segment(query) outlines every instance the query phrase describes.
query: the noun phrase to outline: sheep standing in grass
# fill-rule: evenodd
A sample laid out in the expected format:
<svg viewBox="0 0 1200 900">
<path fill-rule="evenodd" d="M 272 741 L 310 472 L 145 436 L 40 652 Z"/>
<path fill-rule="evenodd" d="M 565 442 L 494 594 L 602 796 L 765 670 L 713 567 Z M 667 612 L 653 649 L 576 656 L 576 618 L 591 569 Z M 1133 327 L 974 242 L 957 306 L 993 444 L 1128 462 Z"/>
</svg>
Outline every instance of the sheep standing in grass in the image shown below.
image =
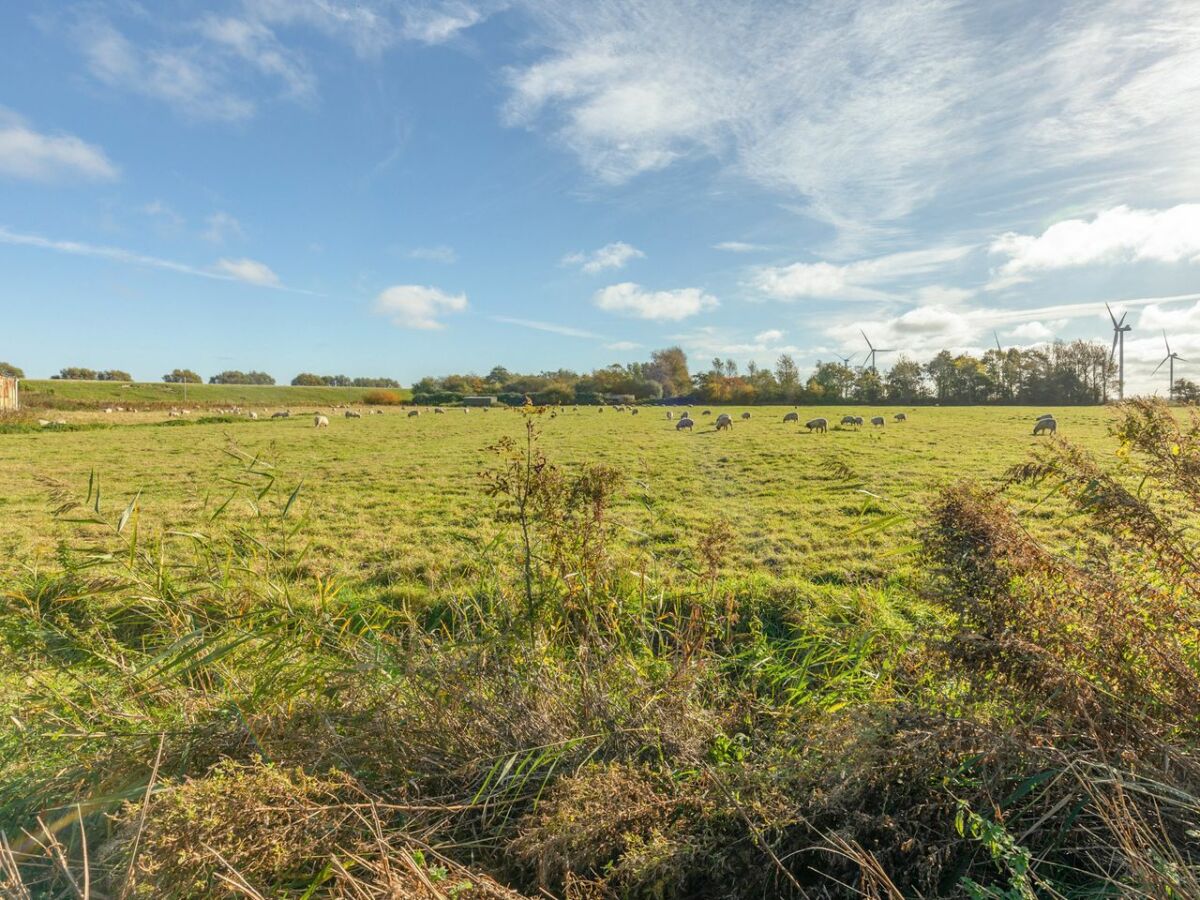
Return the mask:
<svg viewBox="0 0 1200 900">
<path fill-rule="evenodd" d="M 435 407 L 433 410 L 434 415 L 435 414 L 445 414 L 445 410 L 444 409 L 439 407 Z"/>
<path fill-rule="evenodd" d="M 319 428 L 327 428 L 329 425 L 329 419 L 323 415 L 318 414 L 314 416 L 314 427 Z"/>
<path fill-rule="evenodd" d="M 852 425 L 856 424 L 856 417 L 850 415 L 846 415 L 841 418 L 840 425 Z"/>
<path fill-rule="evenodd" d="M 1034 437 L 1048 431 L 1052 435 L 1056 434 L 1057 428 L 1057 423 L 1054 418 L 1049 416 L 1039 419 L 1036 423 L 1033 431 Z"/>
<path fill-rule="evenodd" d="M 353 410 L 346 410 L 344 414 L 345 418 L 352 418 L 356 419 L 361 418 L 361 413 Z"/>
<path fill-rule="evenodd" d="M 676 431 L 685 429 L 691 430 L 694 425 L 694 421 L 690 418 L 684 415 L 676 424 Z"/>
<path fill-rule="evenodd" d="M 906 414 L 901 412 L 894 415 L 894 420 L 897 422 L 904 422 L 908 420 Z"/>
<path fill-rule="evenodd" d="M 864 418 L 861 416 L 854 416 L 852 424 L 858 427 L 864 426 Z"/>
<path fill-rule="evenodd" d="M 732 426 L 732 420 L 730 416 L 726 414 L 720 414 L 715 421 L 715 426 L 718 431 L 727 429 L 731 430 Z"/>
<path fill-rule="evenodd" d="M 810 433 L 814 431 L 825 433 L 828 427 L 828 423 L 826 418 L 820 417 L 822 418 L 816 418 L 805 423 L 805 426 Z"/>
<path fill-rule="evenodd" d="M 290 418 L 290 411 L 278 411 L 273 413 L 271 417 L 272 419 L 281 418 Z"/>
<path fill-rule="evenodd" d="M 408 418 L 418 417 L 420 414 L 420 410 L 410 410 L 407 415 Z"/>
<path fill-rule="evenodd" d="M 711 410 L 707 410 L 702 411 L 701 415 L 704 416 L 708 416 L 712 415 Z"/>
<path fill-rule="evenodd" d="M 784 423 L 793 422 L 798 422 L 798 412 L 790 412 L 785 414 L 783 421 Z"/>
<path fill-rule="evenodd" d="M 673 414 L 671 411 L 667 411 L 666 414 L 666 419 L 669 421 L 673 419 Z"/>
<path fill-rule="evenodd" d="M 638 415 L 639 411 L 637 408 L 633 408 L 632 410 L 631 408 L 631 415 Z"/>
<path fill-rule="evenodd" d="M 872 426 L 879 427 L 883 427 L 885 424 L 885 420 L 883 416 L 876 416 L 871 418 L 871 422 Z"/>
<path fill-rule="evenodd" d="M 250 419 L 257 420 L 258 416 L 257 412 L 251 411 L 247 414 Z"/>
</svg>

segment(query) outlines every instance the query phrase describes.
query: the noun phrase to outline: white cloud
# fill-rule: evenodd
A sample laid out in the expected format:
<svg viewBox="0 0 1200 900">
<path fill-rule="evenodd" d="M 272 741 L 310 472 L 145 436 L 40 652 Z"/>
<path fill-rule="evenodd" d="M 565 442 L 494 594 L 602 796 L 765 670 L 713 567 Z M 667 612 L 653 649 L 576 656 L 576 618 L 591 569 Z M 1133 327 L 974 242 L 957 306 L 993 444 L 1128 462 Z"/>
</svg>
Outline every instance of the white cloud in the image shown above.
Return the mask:
<svg viewBox="0 0 1200 900">
<path fill-rule="evenodd" d="M 233 216 L 223 211 L 218 211 L 205 218 L 206 228 L 202 236 L 207 240 L 214 243 L 223 243 L 228 238 L 240 239 L 244 237 L 244 231 L 240 222 Z"/>
<path fill-rule="evenodd" d="M 78 179 L 98 181 L 115 180 L 118 176 L 118 170 L 101 148 L 70 134 L 47 134 L 36 131 L 17 115 L 0 106 L 0 176 L 28 180 L 47 182 Z"/>
<path fill-rule="evenodd" d="M 1091 265 L 1153 261 L 1167 263 L 1200 262 L 1200 204 L 1181 204 L 1165 210 L 1141 210 L 1120 206 L 1101 212 L 1091 220 L 1071 219 L 1055 223 L 1038 236 L 1008 232 L 997 238 L 990 247 L 990 253 L 1009 258 L 998 269 L 990 286 L 998 288 L 1028 280 L 1032 273 Z"/>
<path fill-rule="evenodd" d="M 495 315 L 488 317 L 493 321 L 570 337 L 594 339 L 601 340 L 601 336 L 587 330 L 541 321 Z"/>
<path fill-rule="evenodd" d="M 135 252 L 121 248 L 73 241 L 55 240 L 36 235 L 16 232 L 0 227 L 0 243 L 41 249 L 69 255 L 102 259 L 118 263 L 223 281 L 239 281 L 297 294 L 318 295 L 314 292 L 282 285 L 267 266 L 249 260 L 234 261 L 221 260 L 211 268 L 204 268 Z"/>
<path fill-rule="evenodd" d="M 605 345 L 606 349 L 623 352 L 639 349 L 642 345 L 638 343 L 630 341 L 617 341 Z"/>
<path fill-rule="evenodd" d="M 748 253 L 766 249 L 757 244 L 739 241 L 725 241 L 713 245 L 713 249 L 736 253 Z"/>
<path fill-rule="evenodd" d="M 760 332 L 756 335 L 754 341 L 761 343 L 778 343 L 784 336 L 784 332 L 777 329 L 771 329 Z"/>
<path fill-rule="evenodd" d="M 561 262 L 562 265 L 578 266 L 584 273 L 595 274 L 608 269 L 621 269 L 630 261 L 637 258 L 644 258 L 645 254 L 637 248 L 627 243 L 618 241 L 606 245 L 590 253 L 575 252 L 565 256 Z"/>
<path fill-rule="evenodd" d="M 255 104 L 232 89 L 217 58 L 194 46 L 139 48 L 110 23 L 102 21 L 88 21 L 78 26 L 75 33 L 92 76 L 105 85 L 163 101 L 188 117 L 224 121 L 237 121 L 249 118 L 255 112 Z"/>
<path fill-rule="evenodd" d="M 160 200 L 155 200 L 144 205 L 140 210 L 145 214 L 158 221 L 168 231 L 175 231 L 185 226 L 185 219 L 167 204 Z"/>
<path fill-rule="evenodd" d="M 242 0 L 248 15 L 261 22 L 286 26 L 304 25 L 320 32 L 328 37 L 348 43 L 360 56 L 373 57 L 406 40 L 430 44 L 446 43 L 485 19 L 489 12 L 482 6 L 499 7 L 499 3 L 476 4 L 457 0 L 422 0 L 401 4 L 383 0 Z"/>
<path fill-rule="evenodd" d="M 242 258 L 244 259 L 220 259 L 214 266 L 215 270 L 232 278 L 252 284 L 262 286 L 279 286 L 279 277 L 266 265 L 258 261 Z"/>
<path fill-rule="evenodd" d="M 671 339 L 677 341 L 688 351 L 701 358 L 714 356 L 753 359 L 760 364 L 773 364 L 780 354 L 796 354 L 801 352 L 800 347 L 782 343 L 782 332 L 776 331 L 763 332 L 751 338 L 742 337 L 726 328 L 702 326 L 685 333 L 674 335 Z"/>
<path fill-rule="evenodd" d="M 228 17 L 207 16 L 197 26 L 201 34 L 214 44 L 225 49 L 261 73 L 278 79 L 284 87 L 285 95 L 295 98 L 307 98 L 315 92 L 316 80 L 301 57 L 285 49 L 269 27 L 258 21 Z"/>
<path fill-rule="evenodd" d="M 596 293 L 593 299 L 596 306 L 606 311 L 626 314 L 649 320 L 680 320 L 718 306 L 719 300 L 698 288 L 688 288 L 660 291 L 649 291 L 634 283 L 625 282 L 604 288 Z"/>
<path fill-rule="evenodd" d="M 1044 341 L 1053 340 L 1068 323 L 1067 319 L 1059 319 L 1046 322 L 1035 320 L 1021 324 L 1008 331 L 1008 337 L 1030 341 Z"/>
<path fill-rule="evenodd" d="M 446 245 L 437 245 L 435 246 L 413 248 L 406 253 L 409 258 L 451 264 L 457 261 L 457 254 L 453 247 Z"/>
<path fill-rule="evenodd" d="M 969 299 L 975 295 L 975 290 L 939 285 L 930 285 L 919 288 L 915 293 L 916 303 L 923 305 L 943 305 L 950 306 L 959 304 Z"/>
<path fill-rule="evenodd" d="M 548 132 L 599 178 L 617 183 L 686 158 L 703 157 L 757 182 L 805 198 L 810 212 L 840 226 L 890 223 L 937 199 L 997 195 L 1017 181 L 1025 196 L 1054 195 L 1053 184 L 1099 196 L 1119 182 L 1130 197 L 1200 190 L 1200 146 L 1194 137 L 1196 109 L 1200 107 L 1200 32 L 1194 0 L 1024 4 L 1017 16 L 981 16 L 978 5 L 954 0 L 855 0 L 834 4 L 781 4 L 765 0 L 748 0 L 733 7 L 717 0 L 667 0 L 633 7 L 625 0 L 523 0 L 536 29 L 530 44 L 544 48 L 540 56 L 510 72 L 506 120 Z"/>
<path fill-rule="evenodd" d="M 390 318 L 393 323 L 401 327 L 423 330 L 436 330 L 444 327 L 441 316 L 464 311 L 468 306 L 466 294 L 450 295 L 435 287 L 416 285 L 396 285 L 386 289 L 377 296 L 375 303 L 375 311 Z"/>
<path fill-rule="evenodd" d="M 757 270 L 753 279 L 754 286 L 768 296 L 780 300 L 794 300 L 804 298 L 874 301 L 896 299 L 895 292 L 881 289 L 906 280 L 935 273 L 965 257 L 973 248 L 969 246 L 948 247 L 904 252 L 842 264 L 825 262 L 797 263 L 780 267 L 764 267 Z"/>
</svg>

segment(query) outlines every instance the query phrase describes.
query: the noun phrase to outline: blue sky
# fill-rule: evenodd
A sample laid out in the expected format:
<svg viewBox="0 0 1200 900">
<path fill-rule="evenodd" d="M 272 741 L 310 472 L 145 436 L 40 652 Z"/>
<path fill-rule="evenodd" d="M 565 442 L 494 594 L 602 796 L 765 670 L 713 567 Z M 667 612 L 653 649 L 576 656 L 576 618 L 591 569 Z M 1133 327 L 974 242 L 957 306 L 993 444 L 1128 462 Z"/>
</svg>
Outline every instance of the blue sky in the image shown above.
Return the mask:
<svg viewBox="0 0 1200 900">
<path fill-rule="evenodd" d="M 1148 374 L 1162 356 L 1162 329 L 1200 374 L 1200 3 L 1184 0 L 1005 3 L 902 0 L 846 3 L 560 0 L 273 0 L 32 2 L 0 7 L 0 356 L 42 377 L 65 365 L 124 368 L 145 379 L 183 365 L 207 375 L 226 368 L 265 369 L 283 381 L 302 369 L 401 378 L 465 370 L 587 368 L 644 357 L 654 347 L 680 343 L 700 369 L 715 355 L 766 364 L 788 351 L 803 365 L 862 351 L 859 329 L 920 359 L 947 349 L 1033 344 L 1053 336 L 1110 338 L 1103 302 L 1129 310 L 1129 382 L 1135 390 L 1166 389 Z"/>
</svg>

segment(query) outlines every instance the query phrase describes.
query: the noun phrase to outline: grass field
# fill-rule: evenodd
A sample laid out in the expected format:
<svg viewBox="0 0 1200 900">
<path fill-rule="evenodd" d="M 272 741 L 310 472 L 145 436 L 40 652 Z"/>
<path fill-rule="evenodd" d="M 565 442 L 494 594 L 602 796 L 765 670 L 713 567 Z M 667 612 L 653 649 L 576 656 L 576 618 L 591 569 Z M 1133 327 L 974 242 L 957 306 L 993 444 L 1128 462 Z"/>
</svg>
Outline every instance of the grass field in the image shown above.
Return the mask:
<svg viewBox="0 0 1200 900">
<path fill-rule="evenodd" d="M 1200 432 L 1181 433 L 1161 409 L 1112 436 L 1124 414 L 1110 409 L 911 408 L 906 422 L 811 435 L 768 407 L 718 433 L 715 408 L 687 434 L 650 406 L 635 415 L 593 408 L 533 415 L 507 409 L 408 416 L 399 408 L 315 430 L 310 419 L 171 423 L 156 413 L 69 414 L 92 429 L 0 434 L 0 720 L 0 833 L 0 884 L 68 894 L 86 873 L 109 896 L 356 896 L 453 897 L 922 896 L 1035 897 L 1196 896 L 1198 866 L 1186 835 L 1198 826 L 1195 695 L 1200 696 L 1193 558 L 1153 498 L 1190 496 Z M 952 487 L 966 478 L 999 489 L 1012 468 L 1038 456 L 1043 467 L 996 497 Z M 1030 435 L 1034 417 L 1055 411 L 1064 445 Z"/>
<path fill-rule="evenodd" d="M 299 500 L 319 564 L 340 575 L 373 578 L 376 568 L 408 570 L 411 589 L 422 589 L 463 566 L 473 544 L 487 543 L 493 504 L 484 494 L 476 474 L 490 463 L 486 447 L 522 432 L 521 415 L 504 410 L 409 417 L 400 409 L 354 421 L 333 417 L 329 430 L 316 431 L 308 418 L 164 428 L 162 415 L 79 415 L 70 420 L 113 425 L 107 430 L 8 436 L 0 446 L 0 511 L 9 523 L 0 548 L 19 557 L 52 548 L 65 534 L 48 517 L 45 477 L 82 489 L 93 470 L 101 478 L 106 506 L 124 505 L 138 491 L 145 517 L 178 529 L 203 522 L 231 493 L 229 444 L 269 460 L 284 484 L 304 484 Z M 879 553 L 905 543 L 903 527 L 857 535 L 854 531 L 883 516 L 915 516 L 938 487 L 968 475 L 995 480 L 1045 438 L 1032 438 L 1030 424 L 1042 408 L 908 409 L 909 421 L 878 428 L 833 428 L 826 434 L 811 434 L 781 420 L 789 408 L 754 408 L 749 422 L 738 420 L 731 432 L 715 433 L 712 422 L 724 409 L 714 407 L 691 434 L 677 432 L 662 410 L 645 408 L 637 416 L 588 408 L 537 419 L 546 453 L 567 467 L 593 461 L 617 467 L 629 477 L 618 507 L 628 541 L 665 560 L 680 554 L 697 528 L 717 516 L 728 518 L 738 534 L 733 553 L 742 572 L 831 583 L 881 579 L 904 564 Z M 1103 407 L 1056 410 L 1063 434 L 1087 447 L 1101 447 L 1112 416 Z M 799 410 L 801 419 L 832 415 L 829 409 Z M 239 501 L 227 513 L 246 511 Z"/>
<path fill-rule="evenodd" d="M 276 407 L 327 406 L 360 402 L 371 389 L 343 387 L 307 387 L 251 385 L 172 384 L 162 383 L 42 380 L 21 380 L 22 405 L 31 409 L 91 409 L 110 406 L 122 406 L 157 409 L 189 406 L 197 408 L 234 405 L 257 408 Z M 410 396 L 408 390 L 397 390 L 402 397 Z"/>
</svg>

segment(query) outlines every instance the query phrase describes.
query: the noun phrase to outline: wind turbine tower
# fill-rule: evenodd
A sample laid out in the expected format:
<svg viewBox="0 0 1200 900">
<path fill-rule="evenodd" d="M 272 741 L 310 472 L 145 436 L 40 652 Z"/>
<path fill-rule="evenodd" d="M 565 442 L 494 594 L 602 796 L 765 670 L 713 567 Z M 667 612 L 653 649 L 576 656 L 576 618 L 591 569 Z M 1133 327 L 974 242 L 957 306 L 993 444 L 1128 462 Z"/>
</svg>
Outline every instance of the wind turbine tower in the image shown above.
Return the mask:
<svg viewBox="0 0 1200 900">
<path fill-rule="evenodd" d="M 1164 329 L 1163 334 L 1166 350 L 1166 355 L 1156 368 L 1152 374 L 1156 374 L 1162 367 L 1165 363 L 1169 365 L 1169 376 L 1170 380 L 1169 385 L 1168 399 L 1173 401 L 1175 388 L 1174 369 L 1174 364 L 1177 360 L 1183 362 L 1187 361 L 1171 350 L 1167 336 Z"/>
<path fill-rule="evenodd" d="M 867 336 L 864 331 L 860 329 L 860 333 L 863 337 L 869 349 L 867 356 L 869 360 L 869 368 L 877 374 L 876 359 L 877 353 L 886 353 L 895 352 L 895 349 L 883 348 L 875 348 Z"/>
<path fill-rule="evenodd" d="M 1119 321 L 1106 302 L 1106 309 L 1113 323 L 1114 333 L 1112 348 L 1110 352 L 1110 363 L 1119 350 L 1118 367 L 1118 400 L 1123 402 L 1124 372 L 1124 335 L 1131 330 L 1131 326 L 1124 324 L 1128 312 L 1123 312 Z"/>
</svg>

